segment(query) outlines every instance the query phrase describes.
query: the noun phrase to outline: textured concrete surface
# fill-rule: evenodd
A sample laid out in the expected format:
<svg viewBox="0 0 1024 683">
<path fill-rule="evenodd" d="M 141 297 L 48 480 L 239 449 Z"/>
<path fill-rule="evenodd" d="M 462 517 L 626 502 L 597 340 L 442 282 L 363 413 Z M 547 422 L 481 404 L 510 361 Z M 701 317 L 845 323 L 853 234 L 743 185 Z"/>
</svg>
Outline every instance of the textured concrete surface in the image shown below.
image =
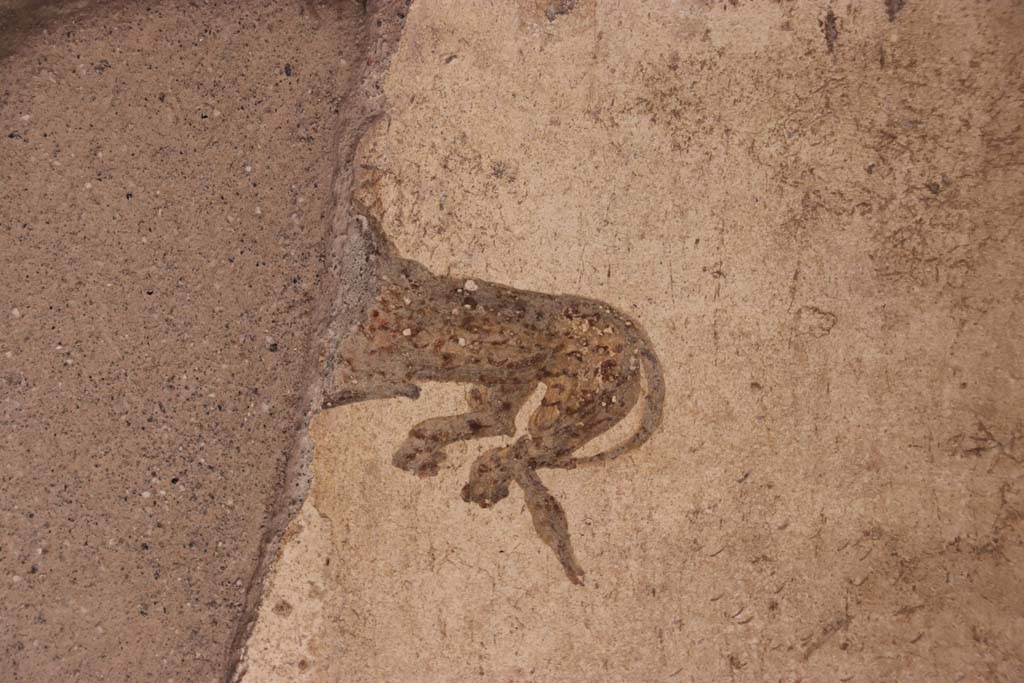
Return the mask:
<svg viewBox="0 0 1024 683">
<path fill-rule="evenodd" d="M 225 677 L 228 654 L 289 455 L 295 452 L 305 410 L 304 395 L 317 373 L 315 307 L 325 279 L 339 106 L 354 67 L 363 12 L 358 3 L 251 2 L 7 3 L 0 13 L 0 276 L 0 681 L 213 681 Z"/>
<path fill-rule="evenodd" d="M 388 464 L 409 428 L 420 419 L 463 411 L 466 385 L 428 384 L 417 402 L 399 398 L 340 407 L 317 418 L 314 492 L 284 545 L 246 663 L 253 680 L 451 681 L 464 679 L 562 681 L 657 680 L 1015 681 L 1024 677 L 1022 363 L 1024 169 L 1021 48 L 1024 14 L 1016 2 L 722 3 L 468 2 L 418 0 L 384 86 L 390 113 L 362 141 L 358 197 L 405 255 L 435 272 L 605 300 L 642 321 L 663 361 L 668 389 L 666 423 L 643 449 L 598 469 L 540 472 L 566 509 L 587 586 L 572 586 L 532 529 L 519 492 L 486 511 L 458 498 L 471 460 L 489 444 L 457 444 L 436 477 L 419 479 Z"/>
</svg>

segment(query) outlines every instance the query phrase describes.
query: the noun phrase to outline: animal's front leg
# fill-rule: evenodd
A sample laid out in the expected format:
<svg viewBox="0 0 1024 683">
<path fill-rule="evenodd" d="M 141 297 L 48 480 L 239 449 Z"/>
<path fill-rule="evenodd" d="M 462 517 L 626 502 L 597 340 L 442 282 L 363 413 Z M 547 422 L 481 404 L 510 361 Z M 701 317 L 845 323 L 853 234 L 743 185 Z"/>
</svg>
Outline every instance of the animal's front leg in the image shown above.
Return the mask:
<svg viewBox="0 0 1024 683">
<path fill-rule="evenodd" d="M 414 426 L 410 431 L 408 436 L 393 456 L 393 465 L 423 477 L 435 475 L 445 458 L 444 447 L 458 441 L 502 435 L 511 435 L 514 431 L 514 418 L 510 427 L 501 420 L 496 420 L 492 414 L 479 411 L 474 411 L 458 415 L 428 419 Z"/>
<path fill-rule="evenodd" d="M 464 440 L 514 434 L 516 414 L 534 388 L 528 384 L 515 384 L 484 387 L 477 387 L 470 391 L 468 399 L 472 410 L 463 414 L 429 419 L 419 423 L 411 429 L 408 436 L 393 457 L 393 465 L 421 476 L 434 476 L 445 457 L 444 449 L 447 445 Z"/>
</svg>

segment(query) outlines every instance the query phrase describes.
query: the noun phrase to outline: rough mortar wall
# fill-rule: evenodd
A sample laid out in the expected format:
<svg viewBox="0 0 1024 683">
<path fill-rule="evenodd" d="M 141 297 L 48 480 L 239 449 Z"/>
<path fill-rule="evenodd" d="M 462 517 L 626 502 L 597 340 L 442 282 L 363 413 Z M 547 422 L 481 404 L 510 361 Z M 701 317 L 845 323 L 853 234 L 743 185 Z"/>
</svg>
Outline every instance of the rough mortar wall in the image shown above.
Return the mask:
<svg viewBox="0 0 1024 683">
<path fill-rule="evenodd" d="M 7 3 L 0 11 L 0 195 L 0 681 L 210 681 L 224 678 L 228 650 L 284 465 L 301 427 L 304 394 L 316 374 L 314 303 L 321 294 L 339 104 L 350 76 L 361 9 L 356 2 L 167 2 L 153 3 Z"/>
</svg>

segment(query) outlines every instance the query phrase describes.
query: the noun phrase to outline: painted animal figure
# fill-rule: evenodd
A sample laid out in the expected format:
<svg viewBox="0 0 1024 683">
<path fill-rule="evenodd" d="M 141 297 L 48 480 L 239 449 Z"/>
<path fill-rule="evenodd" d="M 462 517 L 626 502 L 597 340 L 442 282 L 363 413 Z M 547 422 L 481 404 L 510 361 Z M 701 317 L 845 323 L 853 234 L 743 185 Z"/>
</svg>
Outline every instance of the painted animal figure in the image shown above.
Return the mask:
<svg viewBox="0 0 1024 683">
<path fill-rule="evenodd" d="M 357 215 L 363 242 L 377 245 L 365 258 L 374 271 L 376 287 L 358 323 L 339 343 L 324 403 L 325 407 L 378 398 L 419 395 L 418 381 L 472 383 L 467 413 L 429 419 L 414 426 L 392 459 L 396 466 L 424 477 L 436 474 L 449 444 L 473 438 L 516 435 L 515 417 L 540 384 L 546 388 L 540 407 L 529 417 L 528 433 L 506 446 L 491 449 L 476 458 L 462 492 L 463 499 L 486 508 L 507 497 L 511 481 L 521 488 L 535 528 L 542 540 L 553 549 L 570 581 L 581 585 L 584 572 L 573 554 L 565 512 L 538 477 L 538 468 L 573 468 L 610 461 L 646 442 L 660 424 L 664 398 L 663 374 L 651 344 L 636 322 L 602 302 L 575 296 L 559 296 L 515 289 L 490 282 L 437 276 L 415 261 L 399 258 L 374 222 Z M 624 419 L 643 396 L 640 425 L 633 435 L 613 448 L 589 457 L 576 457 L 574 452 Z"/>
</svg>

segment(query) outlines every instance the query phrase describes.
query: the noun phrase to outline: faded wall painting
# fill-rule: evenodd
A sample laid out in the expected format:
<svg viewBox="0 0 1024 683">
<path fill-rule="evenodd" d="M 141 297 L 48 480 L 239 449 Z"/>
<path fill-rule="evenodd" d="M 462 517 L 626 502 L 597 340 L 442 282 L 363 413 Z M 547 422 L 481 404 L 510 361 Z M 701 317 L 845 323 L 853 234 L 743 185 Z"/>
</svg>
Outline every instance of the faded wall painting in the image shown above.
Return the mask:
<svg viewBox="0 0 1024 683">
<path fill-rule="evenodd" d="M 324 408 L 360 401 L 400 396 L 419 398 L 419 381 L 471 383 L 468 413 L 432 418 L 415 425 L 392 459 L 394 465 L 424 478 L 436 475 L 448 445 L 460 441 L 493 436 L 515 436 L 517 414 L 540 385 L 544 387 L 543 399 L 530 417 L 528 432 L 508 445 L 490 449 L 475 459 L 461 494 L 464 501 L 489 508 L 508 496 L 511 482 L 521 487 L 537 534 L 555 552 L 569 580 L 582 584 L 584 572 L 574 554 L 565 512 L 540 479 L 538 468 L 573 469 L 612 461 L 646 442 L 660 424 L 665 396 L 664 381 L 656 353 L 637 322 L 599 301 L 519 290 L 482 280 L 439 277 L 415 261 L 400 258 L 374 221 L 357 214 L 362 241 L 377 247 L 367 251 L 379 288 L 365 317 L 347 333 L 333 363 L 331 381 L 325 391 Z M 594 455 L 576 458 L 576 451 L 623 420 L 639 402 L 643 414 L 636 432 L 624 442 Z"/>
<path fill-rule="evenodd" d="M 1024 674 L 1021 437 L 1020 326 L 1022 173 L 1019 40 L 1024 15 L 1009 2 L 752 3 L 458 2 L 415 2 L 381 91 L 389 109 L 361 138 L 339 252 L 369 284 L 321 365 L 327 407 L 312 421 L 313 485 L 273 578 L 254 638 L 254 682 L 271 670 L 319 681 L 618 681 L 1019 680 Z"/>
</svg>

